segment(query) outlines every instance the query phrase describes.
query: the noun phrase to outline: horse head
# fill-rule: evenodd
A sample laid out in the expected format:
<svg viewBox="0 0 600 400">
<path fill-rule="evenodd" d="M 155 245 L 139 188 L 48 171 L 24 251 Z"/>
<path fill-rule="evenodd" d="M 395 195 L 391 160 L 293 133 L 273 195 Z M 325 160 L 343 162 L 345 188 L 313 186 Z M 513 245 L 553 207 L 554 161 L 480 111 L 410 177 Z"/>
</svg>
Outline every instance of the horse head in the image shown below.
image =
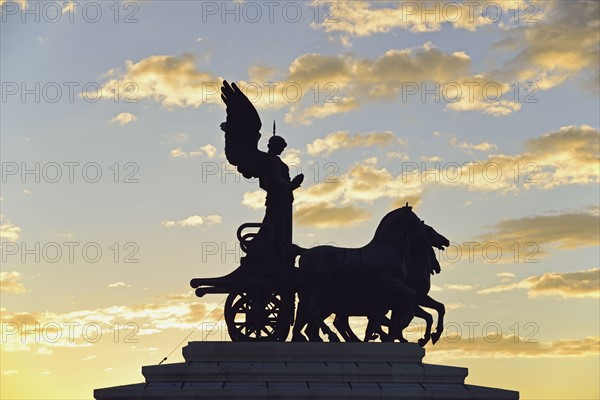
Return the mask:
<svg viewBox="0 0 600 400">
<path fill-rule="evenodd" d="M 430 245 L 440 250 L 445 250 L 445 247 L 448 247 L 450 244 L 448 239 L 442 235 L 438 233 L 435 229 L 428 225 L 426 225 L 424 221 L 420 221 L 423 223 L 425 231 L 429 241 Z"/>
<path fill-rule="evenodd" d="M 376 241 L 381 241 L 391 243 L 398 243 L 403 242 L 410 238 L 426 246 L 432 246 L 442 250 L 449 245 L 449 240 L 439 233 L 433 228 L 427 225 L 412 211 L 412 207 L 407 204 L 390 212 L 383 218 L 378 227 L 374 239 Z"/>
</svg>

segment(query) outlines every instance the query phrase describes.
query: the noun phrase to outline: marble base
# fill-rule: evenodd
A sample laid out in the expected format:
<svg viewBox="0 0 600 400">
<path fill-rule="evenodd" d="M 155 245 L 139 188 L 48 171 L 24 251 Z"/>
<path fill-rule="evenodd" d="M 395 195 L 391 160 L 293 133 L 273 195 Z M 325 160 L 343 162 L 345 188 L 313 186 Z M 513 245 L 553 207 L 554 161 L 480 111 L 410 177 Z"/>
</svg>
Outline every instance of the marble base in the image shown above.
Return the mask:
<svg viewBox="0 0 600 400">
<path fill-rule="evenodd" d="M 190 342 L 183 349 L 184 363 L 143 366 L 144 383 L 97 389 L 93 393 L 96 400 L 173 399 L 317 399 L 477 399 L 514 400 L 519 399 L 519 393 L 514 391 L 464 384 L 469 371 L 465 368 L 421 363 L 426 351 L 415 344 L 391 343 L 301 343 L 279 342 L 262 343 L 252 342 Z"/>
</svg>

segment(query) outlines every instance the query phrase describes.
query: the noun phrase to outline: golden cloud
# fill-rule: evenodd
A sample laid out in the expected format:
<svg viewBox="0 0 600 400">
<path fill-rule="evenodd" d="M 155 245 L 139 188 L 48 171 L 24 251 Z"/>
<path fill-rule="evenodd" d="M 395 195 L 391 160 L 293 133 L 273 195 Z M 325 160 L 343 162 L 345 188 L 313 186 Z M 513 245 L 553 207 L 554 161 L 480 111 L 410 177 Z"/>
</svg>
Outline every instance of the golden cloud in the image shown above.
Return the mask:
<svg viewBox="0 0 600 400">
<path fill-rule="evenodd" d="M 535 82 L 541 90 L 545 90 L 560 84 L 578 72 L 586 70 L 593 74 L 592 82 L 597 84 L 592 88 L 597 91 L 600 78 L 598 25 L 599 3 L 594 1 L 584 1 L 573 3 L 561 1 L 550 1 L 537 4 L 533 11 L 528 8 L 520 16 L 520 21 L 526 24 L 515 24 L 510 19 L 506 21 L 495 21 L 494 12 L 507 16 L 511 14 L 510 8 L 515 6 L 509 2 L 486 1 L 455 3 L 434 2 L 430 4 L 411 2 L 396 2 L 389 4 L 374 2 L 358 1 L 337 3 L 334 10 L 335 24 L 325 20 L 321 23 L 312 23 L 312 27 L 330 33 L 337 33 L 342 43 L 347 47 L 351 46 L 349 37 L 363 37 L 396 29 L 401 29 L 413 32 L 425 32 L 440 31 L 444 25 L 473 31 L 482 26 L 497 25 L 502 31 L 504 38 L 496 44 L 497 48 L 517 52 L 503 67 L 492 73 L 505 82 Z M 497 107 L 494 111 L 488 108 L 488 113 L 509 113 L 516 103 L 503 102 L 489 107 Z M 487 106 L 481 102 L 460 102 L 450 108 L 457 109 L 476 109 Z"/>
<path fill-rule="evenodd" d="M 253 209 L 263 209 L 265 205 L 266 198 L 266 194 L 264 190 L 255 190 L 257 191 L 247 192 L 243 194 L 242 204 Z"/>
<path fill-rule="evenodd" d="M 573 3 L 561 1 L 545 2 L 544 18 L 540 22 L 506 32 L 512 45 L 517 47 L 517 53 L 498 73 L 502 76 L 510 77 L 514 80 L 534 82 L 543 90 L 552 88 L 560 84 L 577 73 L 583 71 L 587 71 L 593 74 L 592 83 L 597 83 L 592 89 L 597 92 L 600 66 L 600 53 L 599 49 L 600 39 L 598 32 L 598 16 L 600 12 L 600 4 L 595 1 L 582 1 Z"/>
<path fill-rule="evenodd" d="M 310 204 L 298 206 L 294 213 L 294 219 L 297 224 L 301 226 L 312 226 L 320 228 L 342 227 L 357 224 L 365 221 L 370 218 L 370 214 L 366 211 L 352 206 L 336 207 L 323 202 L 323 203 Z"/>
<path fill-rule="evenodd" d="M 21 227 L 16 226 L 9 220 L 4 221 L 4 218 L 2 214 L 0 214 L 0 238 L 6 241 L 13 242 L 18 241 L 21 230 Z"/>
<path fill-rule="evenodd" d="M 428 351 L 428 359 L 446 358 L 502 358 L 525 357 L 529 358 L 552 357 L 574 357 L 597 356 L 600 343 L 600 337 L 592 336 L 579 339 L 563 339 L 550 342 L 541 342 L 536 339 L 530 339 L 518 337 L 511 335 L 490 335 L 483 337 L 466 338 L 453 334 L 449 334 Z"/>
<path fill-rule="evenodd" d="M 0 292 L 20 294 L 25 293 L 27 290 L 23 284 L 19 282 L 21 279 L 21 273 L 14 271 L 6 271 L 4 272 L 0 272 Z"/>
<path fill-rule="evenodd" d="M 126 112 L 124 112 L 120 113 L 111 119 L 111 123 L 116 123 L 122 126 L 123 126 L 129 123 L 134 122 L 138 119 L 136 116 L 130 113 Z"/>
<path fill-rule="evenodd" d="M 384 167 L 378 167 L 378 158 L 372 157 L 350 165 L 346 172 L 338 175 L 337 171 L 325 181 L 298 189 L 295 193 L 296 210 L 307 206 L 322 208 L 324 204 L 332 208 L 344 207 L 362 202 L 370 203 L 382 198 L 390 198 L 392 207 L 402 207 L 407 201 L 414 206 L 418 206 L 424 190 L 432 184 L 463 187 L 469 190 L 506 192 L 532 188 L 550 189 L 558 185 L 600 183 L 600 161 L 598 157 L 600 137 L 599 130 L 582 124 L 582 126 L 567 126 L 525 142 L 525 152 L 512 155 L 491 155 L 486 159 L 459 164 L 455 162 L 443 164 L 435 157 L 435 165 L 405 161 L 401 165 L 402 170 L 397 176 Z M 562 247 L 587 245 L 593 240 L 599 236 L 592 226 L 599 219 L 596 211 L 582 214 L 576 213 L 560 216 L 542 216 L 503 221 L 497 225 L 495 231 L 478 239 L 499 243 L 504 254 L 511 254 L 510 248 L 515 242 L 541 244 L 557 242 Z M 312 155 L 328 154 L 339 149 L 373 145 L 388 145 L 392 143 L 405 144 L 391 132 L 377 132 L 353 135 L 345 131 L 338 131 L 308 143 L 307 152 Z M 262 209 L 265 195 L 263 191 L 244 193 L 243 204 L 256 209 Z M 496 146 L 488 142 L 476 143 L 460 142 L 454 138 L 450 141 L 457 147 L 466 149 L 489 150 Z M 539 249 L 523 249 L 528 254 Z M 574 232 L 573 240 L 569 239 L 570 231 Z M 586 228 L 580 231 L 579 226 Z"/>
<path fill-rule="evenodd" d="M 302 151 L 298 149 L 290 148 L 286 148 L 285 153 L 281 158 L 284 163 L 288 165 L 291 169 L 295 167 L 300 167 L 301 163 L 300 156 L 302 153 Z M 292 171 L 290 171 L 291 175 Z"/>
<path fill-rule="evenodd" d="M 422 184 L 415 176 L 404 180 L 402 175 L 394 176 L 385 168 L 380 168 L 376 165 L 377 159 L 373 158 L 365 160 L 361 163 L 354 163 L 346 173 L 332 177 L 328 180 L 306 188 L 298 189 L 296 197 L 296 203 L 298 207 L 308 204 L 314 204 L 326 202 L 332 205 L 337 204 L 342 206 L 353 205 L 357 202 L 364 202 L 371 203 L 376 200 L 385 197 L 402 201 L 402 206 L 407 200 L 413 204 L 419 203 L 422 188 Z"/>
<path fill-rule="evenodd" d="M 217 224 L 222 222 L 221 216 L 217 215 L 212 215 L 204 216 L 194 215 L 178 221 L 163 221 L 162 225 L 166 227 L 172 227 L 176 226 L 187 227 L 193 227 Z"/>
<path fill-rule="evenodd" d="M 30 345 L 40 345 L 52 347 L 74 347 L 91 346 L 94 342 L 85 338 L 96 335 L 96 330 L 101 330 L 103 335 L 111 336 L 116 323 L 130 333 L 135 332 L 135 335 L 151 335 L 167 329 L 190 330 L 197 327 L 200 322 L 212 323 L 218 321 L 223 313 L 222 305 L 196 301 L 186 298 L 163 301 L 159 304 L 153 303 L 125 306 L 114 306 L 91 310 L 81 310 L 64 313 L 45 312 L 41 313 L 15 313 L 2 308 L 1 321 L 3 325 L 5 342 L 3 346 L 3 351 L 30 351 Z M 84 334 L 83 329 L 89 329 L 88 333 Z M 95 329 L 85 328 L 93 325 Z"/>
<path fill-rule="evenodd" d="M 503 248 L 508 249 L 515 243 L 534 243 L 538 245 L 553 244 L 560 248 L 571 249 L 587 246 L 596 246 L 600 239 L 600 217 L 595 211 L 586 211 L 574 212 L 552 215 L 539 215 L 520 218 L 512 218 L 503 220 L 496 224 L 493 231 L 478 238 L 479 240 L 499 243 Z"/>
<path fill-rule="evenodd" d="M 486 152 L 497 149 L 497 145 L 490 143 L 486 141 L 479 143 L 459 142 L 455 136 L 450 139 L 450 144 L 454 147 L 465 150 L 468 152 L 471 150 Z M 439 160 L 430 160 L 433 161 L 441 161 Z"/>
<path fill-rule="evenodd" d="M 563 298 L 583 297 L 596 298 L 600 297 L 600 268 L 572 272 L 560 273 L 545 273 L 542 275 L 532 276 L 515 283 L 497 286 L 481 290 L 477 293 L 484 294 L 495 293 L 515 290 L 516 289 L 528 289 L 528 297 L 545 296 L 559 296 Z"/>
<path fill-rule="evenodd" d="M 377 132 L 371 132 L 363 134 L 358 134 L 352 135 L 347 131 L 337 131 L 326 135 L 323 139 L 319 138 L 315 139 L 312 143 L 307 144 L 307 153 L 313 156 L 322 155 L 327 156 L 340 149 L 349 149 L 359 147 L 372 147 L 376 146 L 381 147 L 392 145 L 394 143 L 405 144 L 404 140 L 396 137 L 391 131 Z"/>
<path fill-rule="evenodd" d="M 184 158 L 195 157 L 204 155 L 211 159 L 216 155 L 217 151 L 216 147 L 208 143 L 207 145 L 200 147 L 196 150 L 189 151 L 185 151 L 180 148 L 176 148 L 170 151 L 170 156 L 174 158 Z"/>
<path fill-rule="evenodd" d="M 182 107 L 198 107 L 209 102 L 220 103 L 218 93 L 222 80 L 208 72 L 201 71 L 197 69 L 195 56 L 190 53 L 184 53 L 180 56 L 160 55 L 154 55 L 136 62 L 127 60 L 125 64 L 125 71 L 121 73 L 114 69 L 107 72 L 107 76 L 121 75 L 118 79 L 111 79 L 103 85 L 102 89 L 109 92 L 115 88 L 119 88 L 120 94 L 128 98 L 139 99 L 151 98 L 161 103 L 165 108 Z"/>
<path fill-rule="evenodd" d="M 505 13 L 511 5 L 504 2 L 486 1 L 445 4 L 447 3 L 438 1 L 426 4 L 422 2 L 380 2 L 358 1 L 335 3 L 335 7 L 331 11 L 331 15 L 327 15 L 321 23 L 314 22 L 310 25 L 316 29 L 321 29 L 328 33 L 337 32 L 341 34 L 343 40 L 347 40 L 344 35 L 359 37 L 369 36 L 379 33 L 385 33 L 397 28 L 417 33 L 440 31 L 445 23 L 455 28 L 461 28 L 474 32 L 478 27 L 494 23 L 492 17 L 485 18 L 484 8 L 489 5 L 494 5 Z"/>
<path fill-rule="evenodd" d="M 359 99 L 372 100 L 394 100 L 403 90 L 403 82 L 453 82 L 469 76 L 470 59 L 464 52 L 444 53 L 428 43 L 421 47 L 388 50 L 382 55 L 373 59 L 367 59 L 345 54 L 336 56 L 331 56 L 311 53 L 302 55 L 293 60 L 286 71 L 273 72 L 273 68 L 263 66 L 259 68 L 251 67 L 249 71 L 252 77 L 269 75 L 274 83 L 238 81 L 240 87 L 258 109 L 275 109 L 289 107 L 284 120 L 289 123 L 309 124 L 314 119 L 347 112 L 360 106 Z M 124 72 L 113 68 L 105 74 L 109 79 L 101 89 L 110 91 L 117 87 L 124 93 L 137 99 L 153 99 L 161 103 L 165 108 L 182 107 L 196 107 L 208 103 L 220 104 L 219 91 L 222 79 L 197 68 L 194 55 L 184 52 L 181 56 L 159 55 L 151 56 L 136 62 L 126 60 Z"/>
<path fill-rule="evenodd" d="M 511 155 L 490 155 L 486 160 L 479 160 L 451 168 L 449 164 L 444 170 L 450 178 L 438 180 L 443 184 L 450 185 L 464 185 L 470 190 L 495 191 L 516 191 L 520 185 L 525 188 L 536 187 L 546 189 L 550 189 L 556 186 L 570 184 L 586 184 L 600 182 L 600 159 L 598 155 L 600 151 L 600 130 L 586 125 L 561 127 L 558 131 L 547 133 L 540 137 L 529 140 L 525 142 L 526 153 Z M 410 174 L 418 175 L 419 170 L 413 170 Z M 427 179 L 422 175 L 420 179 Z"/>
<path fill-rule="evenodd" d="M 284 117 L 284 122 L 291 124 L 298 123 L 304 125 L 309 125 L 313 119 L 320 119 L 328 117 L 328 116 L 348 112 L 359 108 L 359 104 L 355 98 L 348 95 L 347 97 L 336 99 L 336 101 L 329 102 L 325 102 L 322 104 L 318 104 L 304 108 L 296 106 L 290 107 L 290 112 L 286 113 Z"/>
</svg>

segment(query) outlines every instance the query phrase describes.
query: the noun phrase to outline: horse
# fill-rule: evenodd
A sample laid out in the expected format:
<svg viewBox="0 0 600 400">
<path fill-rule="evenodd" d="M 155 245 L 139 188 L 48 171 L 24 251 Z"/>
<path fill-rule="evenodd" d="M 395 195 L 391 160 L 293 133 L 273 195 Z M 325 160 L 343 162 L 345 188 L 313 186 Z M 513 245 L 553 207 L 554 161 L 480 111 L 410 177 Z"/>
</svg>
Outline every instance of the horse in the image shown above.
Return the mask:
<svg viewBox="0 0 600 400">
<path fill-rule="evenodd" d="M 431 246 L 442 247 L 449 244 L 448 240 L 433 230 L 429 230 L 407 204 L 387 214 L 381 221 L 372 240 L 366 245 L 360 248 L 340 248 L 329 246 L 319 246 L 309 249 L 303 249 L 297 246 L 297 254 L 301 255 L 299 263 L 300 271 L 305 283 L 299 294 L 300 298 L 292 340 L 306 340 L 302 333 L 305 326 L 310 340 L 322 340 L 318 334 L 319 327 L 329 334 L 323 320 L 332 313 L 356 315 L 355 310 L 362 308 L 361 312 L 375 320 L 374 325 L 380 327 L 383 323 L 382 317 L 391 309 L 392 319 L 389 334 L 392 339 L 400 337 L 402 329 L 408 325 L 414 316 L 417 301 L 425 302 L 423 294 L 428 292 L 430 284 L 429 276 L 432 266 L 427 248 L 431 250 Z M 374 299 L 370 301 L 360 301 L 364 297 Z"/>
<path fill-rule="evenodd" d="M 365 309 L 366 304 L 361 307 L 353 308 L 351 314 L 342 312 L 338 310 L 333 323 L 338 332 L 341 334 L 345 341 L 352 341 L 356 342 L 361 340 L 354 333 L 349 324 L 349 316 L 367 316 L 369 321 L 365 333 L 364 341 L 376 340 L 379 335 L 382 341 L 390 341 L 395 340 L 381 329 L 381 324 L 390 327 L 391 321 L 385 316 L 390 308 L 382 310 L 379 315 L 374 315 L 375 309 Z M 432 315 L 420 307 L 426 303 L 430 304 L 426 299 L 430 285 L 423 286 L 419 285 L 425 289 L 426 293 L 422 293 L 417 292 L 417 306 L 415 310 L 415 317 L 418 317 L 426 321 L 425 337 L 418 339 L 418 343 L 422 348 L 428 343 L 432 336 L 431 333 L 433 322 Z M 423 225 L 429 240 L 433 246 L 441 250 L 449 244 L 448 240 L 437 232 L 430 226 Z M 429 270 L 431 275 L 442 271 L 439 264 L 432 249 L 426 249 L 428 263 L 425 264 L 421 272 Z M 443 324 L 444 308 L 443 304 L 439 303 L 442 306 L 437 306 L 438 316 L 438 321 L 442 321 L 435 333 L 433 337 L 433 345 L 437 342 L 443 329 Z M 400 331 L 400 335 L 396 338 L 403 342 L 407 342 Z M 424 273 L 421 277 L 427 282 L 430 276 Z M 322 330 L 330 335 L 328 328 Z M 406 328 L 407 325 L 401 328 Z"/>
</svg>

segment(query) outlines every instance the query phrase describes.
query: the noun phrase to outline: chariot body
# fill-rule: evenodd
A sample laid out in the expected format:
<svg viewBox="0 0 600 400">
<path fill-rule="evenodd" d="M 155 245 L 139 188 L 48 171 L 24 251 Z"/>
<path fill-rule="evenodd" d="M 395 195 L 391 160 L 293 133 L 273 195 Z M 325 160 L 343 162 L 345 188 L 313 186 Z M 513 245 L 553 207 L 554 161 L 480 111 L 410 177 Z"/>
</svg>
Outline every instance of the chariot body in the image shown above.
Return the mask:
<svg viewBox="0 0 600 400">
<path fill-rule="evenodd" d="M 200 297 L 210 293 L 228 294 L 225 302 L 224 315 L 231 341 L 285 341 L 293 324 L 296 298 L 301 282 L 299 269 L 294 266 L 293 259 L 287 263 L 270 256 L 264 257 L 252 257 L 248 255 L 252 240 L 257 237 L 257 233 L 244 231 L 251 229 L 269 229 L 260 223 L 245 223 L 238 228 L 237 235 L 241 248 L 246 254 L 239 267 L 229 274 L 221 277 L 213 278 L 199 278 L 191 280 L 191 285 L 195 290 L 196 295 Z"/>
</svg>

